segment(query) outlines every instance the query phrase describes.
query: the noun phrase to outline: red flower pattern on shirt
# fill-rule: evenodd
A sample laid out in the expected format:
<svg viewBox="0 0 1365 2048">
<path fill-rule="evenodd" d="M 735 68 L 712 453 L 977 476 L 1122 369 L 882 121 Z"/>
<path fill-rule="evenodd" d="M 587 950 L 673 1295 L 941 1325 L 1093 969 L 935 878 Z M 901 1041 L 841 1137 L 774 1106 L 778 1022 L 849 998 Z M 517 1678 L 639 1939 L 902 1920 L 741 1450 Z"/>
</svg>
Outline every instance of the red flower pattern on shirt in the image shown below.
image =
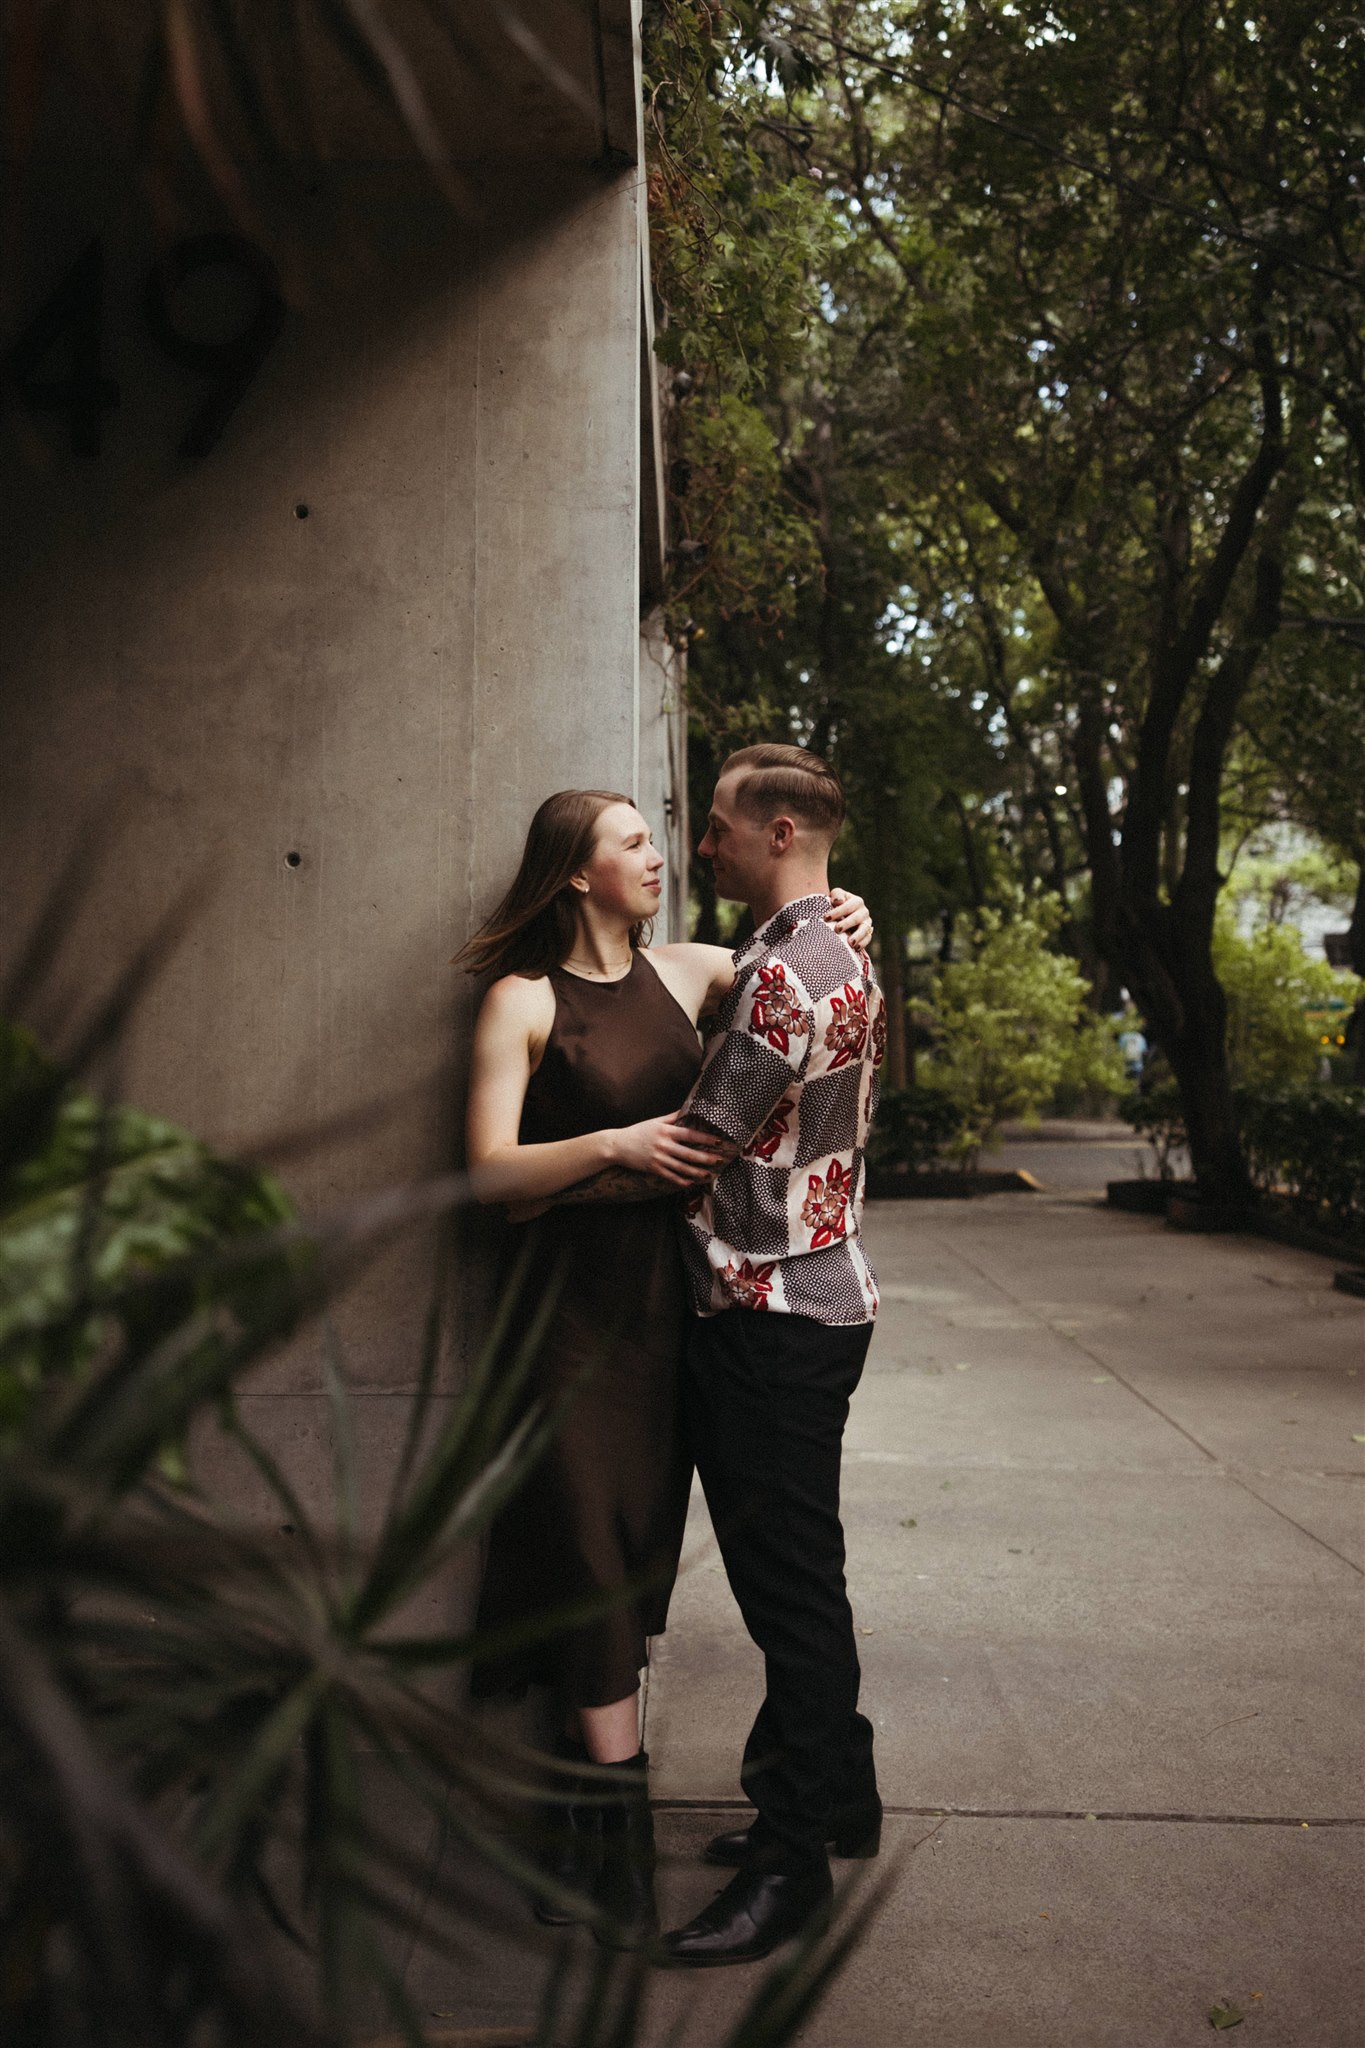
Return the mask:
<svg viewBox="0 0 1365 2048">
<path fill-rule="evenodd" d="M 781 962 L 776 961 L 758 971 L 759 989 L 755 996 L 751 1013 L 750 1030 L 785 1056 L 789 1052 L 791 1039 L 803 1037 L 810 1030 L 810 1022 L 786 981 L 785 970 Z"/>
<path fill-rule="evenodd" d="M 745 1149 L 743 1157 L 771 1159 L 778 1149 L 782 1140 L 790 1131 L 789 1119 L 795 1108 L 794 1098 L 785 1094 L 765 1123 Z"/>
<path fill-rule="evenodd" d="M 692 1100 L 696 1120 L 728 1133 L 744 1151 L 708 1191 L 694 1190 L 682 1238 L 694 1306 L 702 1317 L 736 1308 L 806 1315 L 838 1327 L 874 1313 L 875 1281 L 859 1238 L 864 1153 L 877 1079 L 873 1058 L 885 1048 L 882 994 L 866 961 L 856 967 L 846 946 L 822 924 L 827 899 L 814 895 L 785 905 L 735 958 L 735 981 L 716 1022 L 723 1043 L 712 1043 Z"/>
<path fill-rule="evenodd" d="M 817 1174 L 808 1175 L 808 1193 L 801 1210 L 802 1221 L 812 1232 L 812 1248 L 819 1248 L 846 1235 L 848 1206 L 852 1190 L 851 1170 L 842 1168 L 837 1160 L 832 1160 L 824 1178 Z"/>
<path fill-rule="evenodd" d="M 752 1310 L 766 1309 L 772 1290 L 772 1278 L 776 1265 L 776 1260 L 755 1265 L 748 1257 L 737 1263 L 729 1261 L 720 1276 L 723 1285 L 736 1306 Z"/>
<path fill-rule="evenodd" d="M 868 1029 L 867 998 L 865 991 L 852 984 L 845 984 L 841 995 L 831 995 L 830 1000 L 833 1017 L 825 1032 L 824 1046 L 834 1054 L 830 1064 L 831 1071 L 840 1069 L 862 1054 Z"/>
<path fill-rule="evenodd" d="M 875 1017 L 872 1027 L 872 1045 L 874 1066 L 879 1069 L 885 1057 L 887 1038 L 887 1015 L 884 1004 Z"/>
</svg>

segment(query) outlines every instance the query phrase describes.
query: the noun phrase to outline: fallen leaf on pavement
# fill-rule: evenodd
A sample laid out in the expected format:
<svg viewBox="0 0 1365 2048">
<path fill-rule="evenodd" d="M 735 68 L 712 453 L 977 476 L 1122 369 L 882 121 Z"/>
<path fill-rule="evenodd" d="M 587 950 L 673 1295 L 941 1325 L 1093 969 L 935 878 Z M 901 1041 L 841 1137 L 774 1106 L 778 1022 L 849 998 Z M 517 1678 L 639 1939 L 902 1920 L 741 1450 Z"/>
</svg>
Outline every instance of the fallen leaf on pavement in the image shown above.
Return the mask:
<svg viewBox="0 0 1365 2048">
<path fill-rule="evenodd" d="M 900 1524 L 901 1528 L 913 1528 L 917 1527 L 917 1518 L 911 1517 L 902 1520 Z"/>
<path fill-rule="evenodd" d="M 953 1369 L 960 1372 L 970 1369 L 970 1362 L 956 1362 Z"/>
<path fill-rule="evenodd" d="M 1352 1441 L 1358 1443 L 1365 1443 L 1365 1434 L 1359 1433 L 1353 1433 Z"/>
<path fill-rule="evenodd" d="M 1207 2016 L 1212 2027 L 1217 2030 L 1224 2030 L 1242 2024 L 1246 2015 L 1239 2008 L 1230 2002 L 1226 2001 L 1214 2004 L 1210 2009 Z"/>
<path fill-rule="evenodd" d="M 1112 1376 L 1102 1374 L 1091 1376 L 1091 1384 L 1105 1384 L 1112 1383 Z"/>
</svg>

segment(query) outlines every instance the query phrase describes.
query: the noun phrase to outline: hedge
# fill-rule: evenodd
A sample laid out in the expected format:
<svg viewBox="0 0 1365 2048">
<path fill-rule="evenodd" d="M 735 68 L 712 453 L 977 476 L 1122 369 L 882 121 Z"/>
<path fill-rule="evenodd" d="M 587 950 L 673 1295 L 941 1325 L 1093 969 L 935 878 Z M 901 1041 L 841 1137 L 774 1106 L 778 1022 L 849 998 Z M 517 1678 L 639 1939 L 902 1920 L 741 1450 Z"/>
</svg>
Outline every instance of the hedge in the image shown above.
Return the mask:
<svg viewBox="0 0 1365 2048">
<path fill-rule="evenodd" d="M 917 1171 L 934 1166 L 941 1158 L 963 1149 L 968 1120 L 946 1092 L 934 1088 L 915 1086 L 883 1092 L 868 1146 L 868 1165 L 874 1169 Z"/>
<path fill-rule="evenodd" d="M 1365 1088 L 1320 1087 L 1279 1091 L 1239 1090 L 1234 1099 L 1252 1181 L 1261 1193 L 1281 1196 L 1307 1221 L 1327 1223 L 1349 1238 L 1365 1240 Z"/>
<path fill-rule="evenodd" d="M 1285 1204 L 1303 1221 L 1365 1243 L 1365 1087 L 1319 1086 L 1276 1090 L 1242 1087 L 1233 1098 L 1252 1184 L 1261 1195 Z M 1170 1155 L 1186 1143 L 1175 1084 L 1163 1082 L 1129 1096 L 1120 1106 L 1122 1114 L 1157 1150 L 1161 1178 L 1168 1178 Z"/>
</svg>

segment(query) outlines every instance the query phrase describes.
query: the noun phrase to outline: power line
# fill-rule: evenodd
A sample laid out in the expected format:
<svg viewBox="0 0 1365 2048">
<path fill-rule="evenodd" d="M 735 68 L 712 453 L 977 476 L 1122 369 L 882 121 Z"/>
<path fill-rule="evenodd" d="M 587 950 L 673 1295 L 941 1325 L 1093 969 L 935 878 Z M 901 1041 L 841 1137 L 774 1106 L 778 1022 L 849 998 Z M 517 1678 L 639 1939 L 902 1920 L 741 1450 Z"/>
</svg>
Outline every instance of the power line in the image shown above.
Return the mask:
<svg viewBox="0 0 1365 2048">
<path fill-rule="evenodd" d="M 1295 255 L 1245 229 L 1218 220 L 1201 208 L 1173 199 L 1125 174 L 1107 168 L 1041 136 L 939 84 L 917 69 L 848 43 L 812 23 L 793 16 L 798 31 L 826 44 L 839 55 L 851 57 L 891 78 L 912 87 L 1056 161 L 1063 162 L 1112 187 L 1138 197 L 1153 206 L 1192 221 L 1204 231 L 1249 247 L 1287 266 L 1337 282 L 1358 285 L 1365 281 L 1361 272 L 1339 270 Z"/>
</svg>

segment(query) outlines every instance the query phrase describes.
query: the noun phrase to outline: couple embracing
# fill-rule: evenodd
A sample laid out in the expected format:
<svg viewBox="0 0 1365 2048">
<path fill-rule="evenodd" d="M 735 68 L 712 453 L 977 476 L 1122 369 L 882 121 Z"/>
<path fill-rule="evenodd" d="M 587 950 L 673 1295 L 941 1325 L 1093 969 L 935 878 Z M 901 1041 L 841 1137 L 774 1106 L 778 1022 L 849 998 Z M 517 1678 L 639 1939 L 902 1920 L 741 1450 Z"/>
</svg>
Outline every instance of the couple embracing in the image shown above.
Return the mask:
<svg viewBox="0 0 1365 2048">
<path fill-rule="evenodd" d="M 636 1703 L 648 1637 L 664 1628 L 695 1461 L 732 1591 L 766 1666 L 766 1696 L 745 1747 L 740 1783 L 757 1811 L 750 1827 L 712 1840 L 704 1855 L 736 1874 L 698 1918 L 660 1939 L 660 1960 L 696 1967 L 764 1956 L 826 1908 L 831 1892 L 829 1854 L 874 1855 L 882 1825 L 870 1723 L 857 1711 L 860 1674 L 845 1583 L 839 1488 L 842 1430 L 868 1347 L 878 1297 L 860 1239 L 864 1154 L 885 1038 L 884 1002 L 863 949 L 871 932 L 862 902 L 828 889 L 827 859 L 845 812 L 835 773 L 804 748 L 750 746 L 725 761 L 698 853 L 712 862 L 718 894 L 749 905 L 755 933 L 736 953 L 693 943 L 646 947 L 663 862 L 635 805 L 612 792 L 562 791 L 539 807 L 510 893 L 460 957 L 471 971 L 494 974 L 476 1026 L 468 1119 L 468 1157 L 481 1200 L 505 1203 L 535 1236 L 535 1269 L 563 1274 L 534 1370 L 536 1396 L 565 1406 L 553 1447 L 492 1531 L 479 1619 L 489 1629 L 620 1589 L 593 1619 L 476 1670 L 477 1692 L 551 1682 L 566 1714 L 561 1756 L 615 1768 L 617 1797 L 591 1792 L 558 1806 L 547 1867 L 561 1889 L 590 1901 L 600 1937 L 643 1945 L 656 1937 L 653 1835 Z M 573 1918 L 569 1905 L 541 1901 L 542 1919 Z"/>
</svg>

